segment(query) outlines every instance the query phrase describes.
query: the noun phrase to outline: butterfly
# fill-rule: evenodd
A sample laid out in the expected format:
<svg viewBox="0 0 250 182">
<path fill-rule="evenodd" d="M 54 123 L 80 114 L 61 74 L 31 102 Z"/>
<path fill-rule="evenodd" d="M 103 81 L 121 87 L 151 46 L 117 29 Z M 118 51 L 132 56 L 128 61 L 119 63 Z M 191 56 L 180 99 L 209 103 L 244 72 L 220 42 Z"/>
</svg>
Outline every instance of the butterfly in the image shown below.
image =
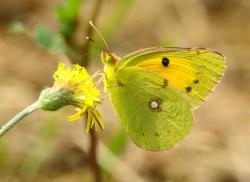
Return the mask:
<svg viewBox="0 0 250 182">
<path fill-rule="evenodd" d="M 157 47 L 148 48 L 137 51 L 121 58 L 111 52 L 106 45 L 107 51 L 102 51 L 101 58 L 104 64 L 105 82 L 105 87 L 109 94 L 110 98 L 123 126 L 136 145 L 143 149 L 155 151 L 169 149 L 173 147 L 185 138 L 191 129 L 193 124 L 193 117 L 192 110 L 200 106 L 222 77 L 226 69 L 225 58 L 222 54 L 210 49 L 202 48 Z"/>
</svg>

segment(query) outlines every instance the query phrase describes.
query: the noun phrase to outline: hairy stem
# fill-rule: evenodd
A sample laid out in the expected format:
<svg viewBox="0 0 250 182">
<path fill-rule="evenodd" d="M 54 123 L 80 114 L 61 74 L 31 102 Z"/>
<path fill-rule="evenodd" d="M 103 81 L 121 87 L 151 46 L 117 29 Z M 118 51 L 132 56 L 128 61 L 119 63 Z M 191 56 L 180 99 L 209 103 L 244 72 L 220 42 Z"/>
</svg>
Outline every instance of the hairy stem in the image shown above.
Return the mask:
<svg viewBox="0 0 250 182">
<path fill-rule="evenodd" d="M 24 118 L 30 114 L 34 111 L 40 108 L 40 104 L 37 102 L 35 102 L 35 103 L 27 107 L 22 111 L 15 116 L 9 121 L 4 125 L 1 127 L 0 132 L 0 137 L 4 135 L 7 132 L 15 125 L 18 123 Z"/>
</svg>

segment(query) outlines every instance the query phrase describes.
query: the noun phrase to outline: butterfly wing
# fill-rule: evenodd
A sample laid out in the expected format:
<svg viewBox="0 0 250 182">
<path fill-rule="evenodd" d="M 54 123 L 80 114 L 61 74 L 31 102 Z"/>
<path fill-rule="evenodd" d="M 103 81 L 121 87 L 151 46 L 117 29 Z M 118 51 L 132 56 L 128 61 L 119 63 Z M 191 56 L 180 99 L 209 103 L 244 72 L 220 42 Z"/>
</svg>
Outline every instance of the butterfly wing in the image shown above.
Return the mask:
<svg viewBox="0 0 250 182">
<path fill-rule="evenodd" d="M 181 98 L 176 90 L 170 86 L 166 87 L 162 85 L 162 79 L 154 74 L 139 67 L 128 67 L 115 72 L 116 81 L 111 82 L 106 79 L 106 87 L 109 92 L 110 97 L 124 127 L 136 145 L 147 150 L 158 150 L 169 149 L 181 141 L 189 132 L 192 126 L 193 119 L 190 105 L 185 100 Z M 157 108 L 152 108 L 151 103 L 155 102 L 159 103 Z"/>
<path fill-rule="evenodd" d="M 196 48 L 188 49 L 190 48 L 148 48 L 133 53 L 123 58 L 119 62 L 117 66 L 117 72 L 125 68 L 132 67 L 137 67 L 153 73 L 162 79 L 161 83 L 171 86 L 176 89 L 176 92 L 179 92 L 182 97 L 194 108 L 198 107 L 205 99 L 212 90 L 216 85 L 224 73 L 226 67 L 225 62 L 225 57 L 222 55 L 210 49 Z M 167 60 L 167 64 L 163 65 L 163 59 Z"/>
<path fill-rule="evenodd" d="M 113 61 L 114 65 L 108 64 L 105 65 L 106 87 L 109 92 L 112 102 L 124 126 L 134 142 L 140 147 L 149 150 L 161 150 L 170 148 L 181 141 L 189 132 L 192 126 L 193 119 L 191 110 L 199 106 L 205 99 L 221 78 L 225 70 L 225 57 L 213 50 L 197 48 L 193 49 L 177 48 L 150 48 L 138 51 L 126 56 L 117 62 Z M 151 104 L 156 101 L 160 106 L 154 109 Z"/>
</svg>

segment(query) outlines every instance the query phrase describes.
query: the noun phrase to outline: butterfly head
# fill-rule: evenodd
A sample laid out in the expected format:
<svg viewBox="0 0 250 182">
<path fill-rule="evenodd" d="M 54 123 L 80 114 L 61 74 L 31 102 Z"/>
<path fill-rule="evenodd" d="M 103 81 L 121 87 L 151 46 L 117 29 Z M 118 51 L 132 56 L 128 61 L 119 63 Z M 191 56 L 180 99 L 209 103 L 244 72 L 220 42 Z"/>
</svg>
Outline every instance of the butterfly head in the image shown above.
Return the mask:
<svg viewBox="0 0 250 182">
<path fill-rule="evenodd" d="M 105 65 L 109 65 L 114 66 L 118 60 L 122 59 L 110 51 L 109 47 L 106 41 L 101 33 L 93 23 L 92 21 L 89 21 L 90 26 L 95 30 L 102 40 L 106 48 L 106 51 L 102 51 L 101 56 L 102 61 Z M 90 40 L 89 37 L 88 40 Z"/>
<path fill-rule="evenodd" d="M 102 62 L 106 65 L 108 64 L 109 65 L 115 65 L 121 58 L 115 54 L 110 52 L 111 51 L 102 51 L 101 54 L 101 58 Z"/>
</svg>

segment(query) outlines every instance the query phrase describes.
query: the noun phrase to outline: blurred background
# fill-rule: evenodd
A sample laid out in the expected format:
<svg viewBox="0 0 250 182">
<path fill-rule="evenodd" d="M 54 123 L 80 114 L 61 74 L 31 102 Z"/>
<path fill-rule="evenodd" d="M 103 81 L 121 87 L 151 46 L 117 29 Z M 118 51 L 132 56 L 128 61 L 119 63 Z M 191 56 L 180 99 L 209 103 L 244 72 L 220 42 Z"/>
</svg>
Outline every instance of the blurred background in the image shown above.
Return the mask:
<svg viewBox="0 0 250 182">
<path fill-rule="evenodd" d="M 0 120 L 1 126 L 18 112 L 35 101 L 43 88 L 53 84 L 53 73 L 60 60 L 70 65 L 69 60 L 86 64 L 92 74 L 103 67 L 99 55 L 103 46 L 101 42 L 93 43 L 86 42 L 85 37 L 90 36 L 98 40 L 88 25 L 88 21 L 92 19 L 102 32 L 113 52 L 123 56 L 135 50 L 153 46 L 206 47 L 214 49 L 225 55 L 227 59 L 227 69 L 224 77 L 221 82 L 203 105 L 194 112 L 195 118 L 194 126 L 190 134 L 176 147 L 168 151 L 156 152 L 145 151 L 134 145 L 121 128 L 111 104 L 106 96 L 104 103 L 100 108 L 105 122 L 105 132 L 98 134 L 99 144 L 97 149 L 98 161 L 103 181 L 110 181 L 197 182 L 246 182 L 250 180 L 250 56 L 250 1 L 246 0 L 157 0 L 153 1 L 135 0 L 95 0 L 91 1 L 69 0 L 1 0 L 0 5 Z M 90 166 L 88 155 L 90 144 L 90 137 L 84 131 L 84 124 L 81 120 L 71 123 L 66 121 L 67 117 L 74 112 L 74 108 L 66 107 L 57 112 L 47 112 L 39 111 L 32 114 L 0 139 L 0 182 L 23 182 L 30 181 L 45 182 L 49 181 L 62 182 L 95 181 L 93 170 Z"/>
</svg>

